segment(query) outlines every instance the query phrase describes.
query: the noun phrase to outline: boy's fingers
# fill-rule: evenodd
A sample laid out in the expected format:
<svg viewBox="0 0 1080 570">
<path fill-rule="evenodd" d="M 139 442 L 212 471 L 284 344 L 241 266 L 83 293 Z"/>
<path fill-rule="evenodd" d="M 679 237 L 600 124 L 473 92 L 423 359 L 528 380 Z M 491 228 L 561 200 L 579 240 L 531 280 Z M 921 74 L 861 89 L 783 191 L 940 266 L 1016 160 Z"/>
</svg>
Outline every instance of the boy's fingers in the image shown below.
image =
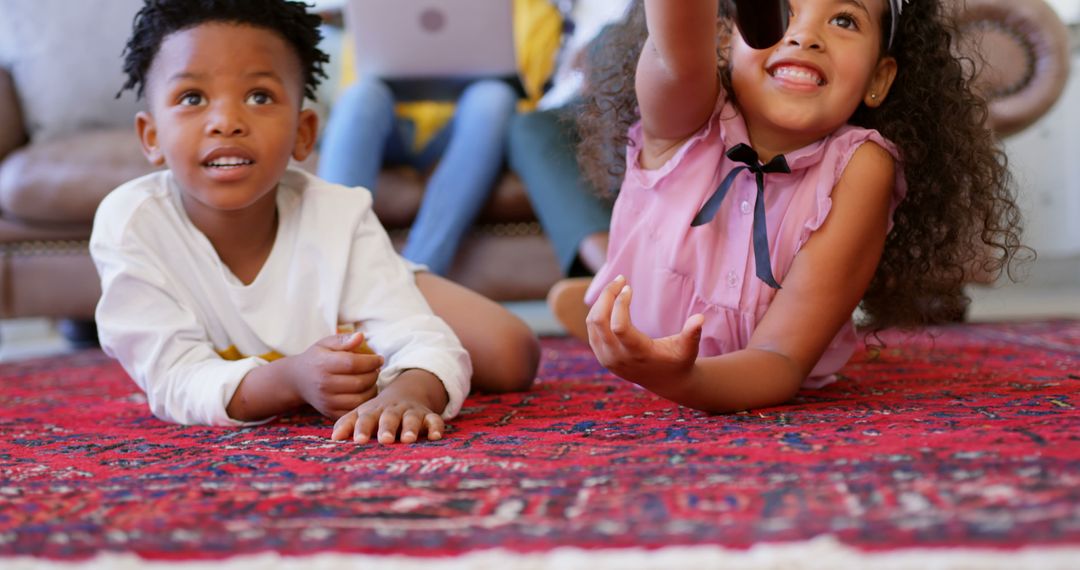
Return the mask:
<svg viewBox="0 0 1080 570">
<path fill-rule="evenodd" d="M 377 378 L 372 375 L 332 374 L 323 385 L 322 390 L 324 394 L 345 395 L 356 395 L 366 392 L 372 388 L 376 382 Z"/>
<path fill-rule="evenodd" d="M 361 345 L 364 341 L 364 336 L 362 332 L 352 332 L 348 333 L 342 333 L 329 336 L 323 338 L 316 344 L 332 350 L 345 351 L 349 351 Z"/>
<path fill-rule="evenodd" d="M 401 425 L 401 432 L 400 441 L 403 443 L 414 443 L 418 438 L 422 425 L 422 417 L 420 413 L 412 409 L 408 409 L 404 414 Z"/>
<path fill-rule="evenodd" d="M 378 419 L 378 415 L 377 411 L 368 411 L 358 415 L 355 425 L 353 437 L 354 441 L 361 443 L 365 443 L 370 440 L 377 426 Z"/>
<path fill-rule="evenodd" d="M 382 356 L 371 354 L 361 354 L 336 350 L 324 356 L 325 368 L 329 373 L 345 375 L 360 375 L 378 371 L 385 362 Z"/>
<path fill-rule="evenodd" d="M 366 402 L 372 399 L 376 394 L 375 387 L 366 391 L 357 393 L 349 393 L 337 394 L 328 398 L 327 403 L 331 410 L 339 411 L 342 414 L 355 409 Z"/>
<path fill-rule="evenodd" d="M 428 439 L 433 441 L 441 439 L 442 435 L 445 430 L 445 425 L 441 415 L 434 413 L 427 413 L 424 418 L 424 424 L 426 428 Z"/>
<path fill-rule="evenodd" d="M 397 439 L 398 430 L 401 422 L 401 412 L 391 409 L 384 409 L 378 423 L 378 442 L 385 444 L 394 443 Z"/>
<path fill-rule="evenodd" d="M 356 412 L 353 410 L 341 416 L 335 423 L 332 433 L 332 440 L 341 441 L 346 439 L 353 430 L 354 424 L 356 420 Z"/>
<path fill-rule="evenodd" d="M 360 374 L 364 374 L 376 371 L 382 367 L 385 361 L 382 356 L 374 354 L 348 353 L 349 370 L 344 373 Z"/>
</svg>

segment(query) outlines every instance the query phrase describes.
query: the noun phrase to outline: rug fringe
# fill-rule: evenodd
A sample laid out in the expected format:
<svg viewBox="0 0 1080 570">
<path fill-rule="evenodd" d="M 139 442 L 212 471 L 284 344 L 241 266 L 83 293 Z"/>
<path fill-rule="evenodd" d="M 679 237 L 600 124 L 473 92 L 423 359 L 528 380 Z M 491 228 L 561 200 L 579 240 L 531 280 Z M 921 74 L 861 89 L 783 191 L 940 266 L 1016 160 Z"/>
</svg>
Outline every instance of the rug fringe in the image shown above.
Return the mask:
<svg viewBox="0 0 1080 570">
<path fill-rule="evenodd" d="M 1080 559 L 1080 546 L 1029 547 L 1016 550 L 957 548 L 918 548 L 868 552 L 847 546 L 831 537 L 826 536 L 803 542 L 756 545 L 746 551 L 713 546 L 668 547 L 659 549 L 596 549 L 560 548 L 540 553 L 521 553 L 500 549 L 475 552 L 444 558 L 364 555 L 325 553 L 301 557 L 284 556 L 274 553 L 235 557 L 223 560 L 183 561 L 146 560 L 132 554 L 104 553 L 90 560 L 69 562 L 22 557 L 0 559 L 8 570 L 79 570 L 100 568 L 114 570 L 158 569 L 179 570 L 319 570 L 394 568 L 398 570 L 628 570 L 691 568 L 723 568 L 733 570 L 862 570 L 869 567 L 878 570 L 1073 570 Z"/>
</svg>

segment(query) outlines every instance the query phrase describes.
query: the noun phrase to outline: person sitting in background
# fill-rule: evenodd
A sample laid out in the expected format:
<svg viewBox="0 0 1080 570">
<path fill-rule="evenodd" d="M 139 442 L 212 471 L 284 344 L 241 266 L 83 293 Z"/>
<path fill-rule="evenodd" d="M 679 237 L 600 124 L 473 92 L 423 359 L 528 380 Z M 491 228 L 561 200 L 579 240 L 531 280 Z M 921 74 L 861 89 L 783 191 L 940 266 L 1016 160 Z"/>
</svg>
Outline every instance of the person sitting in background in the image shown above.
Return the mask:
<svg viewBox="0 0 1080 570">
<path fill-rule="evenodd" d="M 504 163 L 507 128 L 519 104 L 517 93 L 506 83 L 496 79 L 478 81 L 468 86 L 456 102 L 429 101 L 398 103 L 387 84 L 376 77 L 363 77 L 351 84 L 335 102 L 321 143 L 319 175 L 326 180 L 349 186 L 361 186 L 374 191 L 378 173 L 384 164 L 407 164 L 422 172 L 431 171 L 417 218 L 412 225 L 402 256 L 444 276 L 451 266 L 462 239 L 487 200 Z M 546 0 L 514 0 L 514 33 L 521 75 L 529 100 L 520 103 L 527 108 L 534 106 L 552 72 L 562 24 L 559 12 Z M 352 49 L 342 49 L 344 84 L 354 81 L 354 67 L 350 58 Z"/>
<path fill-rule="evenodd" d="M 536 111 L 515 116 L 510 125 L 508 158 L 511 167 L 522 179 L 534 209 L 551 242 L 564 276 L 593 275 L 603 263 L 607 247 L 607 235 L 613 201 L 583 177 L 576 158 L 577 145 L 581 141 L 574 120 L 582 108 L 580 93 L 584 76 L 583 69 L 589 53 L 602 38 L 607 25 L 622 17 L 628 4 L 627 0 L 579 0 L 560 3 L 569 33 L 564 43 L 552 87 L 539 102 Z"/>
<path fill-rule="evenodd" d="M 584 80 L 584 71 L 591 53 L 599 47 L 612 22 L 624 17 L 628 4 L 627 0 L 578 0 L 570 2 L 560 2 L 568 32 L 551 88 L 539 102 L 537 111 L 516 116 L 511 121 L 508 152 L 510 167 L 521 177 L 535 212 L 552 245 L 563 274 L 568 277 L 592 276 L 602 266 L 606 257 L 613 196 L 617 186 L 601 192 L 583 175 L 576 156 L 580 138 L 575 120 L 584 108 L 580 93 Z M 559 303 L 580 303 L 590 280 L 586 278 L 561 280 L 550 292 L 548 301 L 555 316 L 568 314 Z M 584 337 L 584 324 L 572 321 L 562 323 L 571 332 Z"/>
</svg>

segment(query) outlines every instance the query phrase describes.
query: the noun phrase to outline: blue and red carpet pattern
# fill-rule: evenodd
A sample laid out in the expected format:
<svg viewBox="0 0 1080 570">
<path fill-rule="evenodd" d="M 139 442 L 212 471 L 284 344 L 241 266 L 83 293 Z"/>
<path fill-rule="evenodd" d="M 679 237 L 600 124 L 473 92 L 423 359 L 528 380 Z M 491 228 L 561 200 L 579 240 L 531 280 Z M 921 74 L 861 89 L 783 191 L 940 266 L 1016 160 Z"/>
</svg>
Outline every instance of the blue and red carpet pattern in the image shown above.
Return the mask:
<svg viewBox="0 0 1080 570">
<path fill-rule="evenodd" d="M 600 548 L 708 545 L 742 548 L 760 543 L 798 541 L 826 534 L 865 550 L 953 546 L 1002 548 L 1080 543 L 1080 321 L 945 327 L 926 335 L 885 334 L 886 349 L 860 351 L 833 386 L 802 392 L 790 405 L 725 416 L 712 416 L 678 407 L 605 373 L 583 343 L 546 338 L 540 379 L 530 393 L 471 397 L 444 440 L 405 447 L 329 442 L 330 422 L 314 413 L 297 413 L 260 427 L 239 430 L 168 425 L 150 416 L 141 394 L 117 365 L 97 351 L 0 366 L 0 556 L 24 555 L 81 560 L 99 553 L 133 553 L 152 559 L 204 559 L 271 551 L 293 556 L 327 552 L 444 556 L 497 547 L 533 553 L 561 546 Z"/>
</svg>

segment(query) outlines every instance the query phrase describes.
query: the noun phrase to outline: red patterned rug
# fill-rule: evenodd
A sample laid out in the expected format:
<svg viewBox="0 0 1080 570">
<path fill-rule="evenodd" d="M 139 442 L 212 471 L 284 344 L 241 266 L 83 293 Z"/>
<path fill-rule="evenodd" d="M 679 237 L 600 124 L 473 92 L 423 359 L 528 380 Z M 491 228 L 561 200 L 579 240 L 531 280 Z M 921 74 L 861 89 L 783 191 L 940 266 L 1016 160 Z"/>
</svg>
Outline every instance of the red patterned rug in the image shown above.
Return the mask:
<svg viewBox="0 0 1080 570">
<path fill-rule="evenodd" d="M 331 552 L 425 556 L 459 555 L 497 547 L 527 554 L 567 546 L 585 549 L 711 545 L 740 549 L 763 543 L 788 543 L 825 535 L 864 551 L 949 546 L 1004 549 L 1080 543 L 1080 321 L 946 327 L 916 336 L 888 333 L 884 350 L 861 350 L 833 386 L 803 391 L 791 405 L 732 415 L 712 416 L 680 408 L 605 373 L 582 343 L 546 338 L 540 379 L 528 394 L 471 397 L 444 440 L 406 447 L 329 442 L 330 421 L 312 413 L 292 415 L 265 426 L 242 430 L 173 426 L 150 417 L 140 392 L 117 365 L 97 351 L 0 366 L 0 555 L 79 560 L 103 553 L 133 553 L 152 559 L 210 559 L 269 551 L 291 556 Z"/>
</svg>

